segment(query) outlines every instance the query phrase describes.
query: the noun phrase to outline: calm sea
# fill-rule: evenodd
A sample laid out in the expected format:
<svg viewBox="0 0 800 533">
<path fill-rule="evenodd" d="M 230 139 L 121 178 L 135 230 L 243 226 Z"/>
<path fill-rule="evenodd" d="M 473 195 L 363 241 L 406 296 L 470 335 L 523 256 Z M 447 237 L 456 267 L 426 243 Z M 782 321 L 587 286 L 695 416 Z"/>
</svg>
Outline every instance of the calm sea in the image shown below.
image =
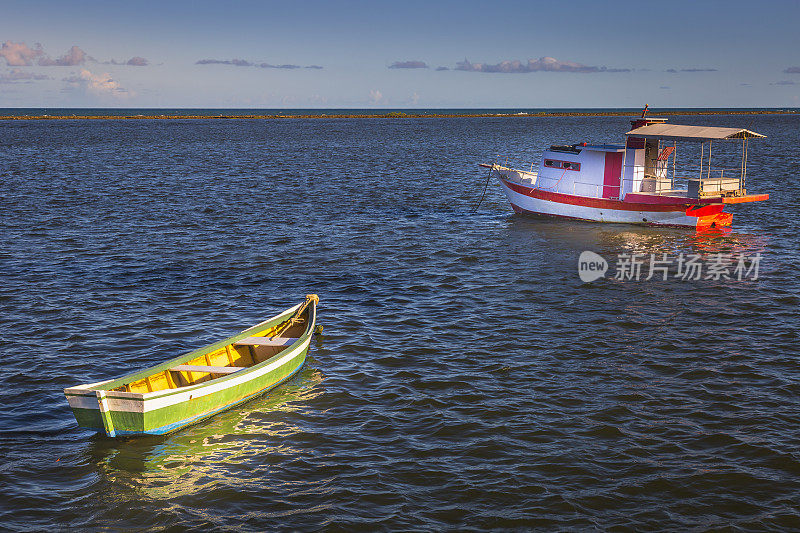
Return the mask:
<svg viewBox="0 0 800 533">
<path fill-rule="evenodd" d="M 628 125 L 624 118 L 486 118 L 253 121 L 0 121 L 0 328 L 3 334 L 0 399 L 0 528 L 10 530 L 81 529 L 313 530 L 506 529 L 579 530 L 800 529 L 800 419 L 798 207 L 800 203 L 800 116 L 695 116 L 671 118 L 671 122 L 747 127 L 768 136 L 750 145 L 749 190 L 772 194 L 768 202 L 735 206 L 732 232 L 708 232 L 533 220 L 514 215 L 495 183 L 476 211 L 487 174 L 477 164 L 502 156 L 529 163 L 550 143 L 619 142 Z M 77 428 L 61 389 L 142 368 L 238 331 L 298 302 L 309 292 L 319 293 L 323 334 L 313 341 L 304 371 L 270 393 L 167 437 L 111 440 Z M 718 254 L 761 258 L 757 279 L 614 280 L 616 256 L 634 254 L 696 255 L 708 263 Z M 596 251 L 613 265 L 607 277 L 585 284 L 578 278 L 577 257 L 584 250 Z"/>
</svg>

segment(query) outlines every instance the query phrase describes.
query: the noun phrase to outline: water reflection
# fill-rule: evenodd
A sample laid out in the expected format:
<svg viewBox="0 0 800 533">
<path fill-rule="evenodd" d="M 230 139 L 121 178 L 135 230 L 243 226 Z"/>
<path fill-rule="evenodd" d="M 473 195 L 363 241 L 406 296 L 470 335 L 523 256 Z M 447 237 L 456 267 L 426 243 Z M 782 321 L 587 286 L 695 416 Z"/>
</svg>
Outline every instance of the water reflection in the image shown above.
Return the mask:
<svg viewBox="0 0 800 533">
<path fill-rule="evenodd" d="M 579 253 L 584 250 L 595 250 L 609 258 L 617 254 L 666 254 L 676 256 L 681 253 L 706 256 L 719 253 L 752 255 L 764 251 L 769 242 L 768 235 L 744 233 L 727 228 L 698 231 L 678 228 L 662 228 L 647 226 L 623 225 L 537 219 L 514 214 L 508 218 L 508 229 L 510 238 L 517 241 L 534 239 L 546 243 L 551 247 L 566 247 Z"/>
<path fill-rule="evenodd" d="M 291 436 L 300 430 L 289 422 L 286 413 L 295 412 L 304 404 L 322 393 L 323 373 L 313 367 L 313 359 L 309 359 L 301 372 L 287 383 L 238 407 L 218 414 L 208 420 L 164 437 L 142 437 L 126 439 L 94 438 L 87 451 L 91 463 L 96 465 L 102 484 L 109 488 L 104 495 L 113 501 L 126 501 L 133 498 L 165 499 L 190 495 L 224 481 L 227 486 L 235 485 L 241 469 L 252 470 L 252 465 L 266 464 L 263 458 L 275 453 L 291 454 Z M 260 460 L 253 460 L 258 455 Z"/>
</svg>

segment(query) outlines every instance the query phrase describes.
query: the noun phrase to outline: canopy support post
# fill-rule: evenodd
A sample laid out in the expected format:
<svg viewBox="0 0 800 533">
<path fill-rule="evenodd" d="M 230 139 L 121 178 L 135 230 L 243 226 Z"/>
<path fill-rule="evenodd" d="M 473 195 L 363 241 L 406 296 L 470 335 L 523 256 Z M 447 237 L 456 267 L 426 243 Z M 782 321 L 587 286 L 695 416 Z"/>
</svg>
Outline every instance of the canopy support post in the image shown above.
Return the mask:
<svg viewBox="0 0 800 533">
<path fill-rule="evenodd" d="M 704 152 L 704 141 L 701 141 L 701 148 L 700 169 L 700 179 L 702 179 L 703 172 Z"/>
<path fill-rule="evenodd" d="M 748 147 L 747 138 L 745 138 L 744 143 L 744 161 L 743 165 L 744 169 L 743 168 L 742 186 L 743 190 L 746 186 L 747 163 L 748 149 Z"/>
<path fill-rule="evenodd" d="M 739 187 L 740 190 L 744 188 L 744 161 L 745 153 L 744 155 L 745 145 L 745 139 L 743 136 L 742 141 L 742 154 L 740 174 Z"/>
<path fill-rule="evenodd" d="M 673 141 L 673 169 L 671 187 L 674 191 L 675 187 L 676 171 L 677 149 L 677 141 Z"/>
<path fill-rule="evenodd" d="M 711 166 L 711 159 L 712 145 L 713 141 L 709 140 L 708 164 L 707 175 L 707 176 L 710 180 Z"/>
<path fill-rule="evenodd" d="M 622 193 L 625 181 L 626 163 L 628 144 L 629 137 L 626 134 L 625 139 L 625 144 L 623 154 L 623 159 L 620 180 L 620 184 L 618 192 L 618 199 L 621 200 L 624 198 Z"/>
</svg>

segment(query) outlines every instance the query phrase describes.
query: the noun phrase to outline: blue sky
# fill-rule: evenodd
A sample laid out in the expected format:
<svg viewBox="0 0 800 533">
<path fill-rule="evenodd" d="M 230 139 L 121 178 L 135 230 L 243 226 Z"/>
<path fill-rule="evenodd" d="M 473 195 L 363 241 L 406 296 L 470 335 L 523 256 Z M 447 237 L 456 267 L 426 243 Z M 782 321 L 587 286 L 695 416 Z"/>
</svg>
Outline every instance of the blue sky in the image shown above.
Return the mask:
<svg viewBox="0 0 800 533">
<path fill-rule="evenodd" d="M 800 1 L 641 2 L 508 2 L 416 2 L 215 2 L 163 1 L 159 2 L 0 2 L 0 107 L 240 107 L 244 108 L 553 107 L 702 107 L 800 107 Z"/>
</svg>

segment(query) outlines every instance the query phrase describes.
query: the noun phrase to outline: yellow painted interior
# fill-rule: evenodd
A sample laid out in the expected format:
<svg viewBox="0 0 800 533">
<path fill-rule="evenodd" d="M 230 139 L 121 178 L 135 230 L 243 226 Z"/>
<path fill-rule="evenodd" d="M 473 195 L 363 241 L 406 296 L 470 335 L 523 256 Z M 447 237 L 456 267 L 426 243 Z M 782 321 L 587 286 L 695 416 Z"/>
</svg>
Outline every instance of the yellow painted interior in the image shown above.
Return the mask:
<svg viewBox="0 0 800 533">
<path fill-rule="evenodd" d="M 250 346 L 239 346 L 230 344 L 224 347 L 199 356 L 182 364 L 204 366 L 224 366 L 247 367 L 257 364 L 271 357 L 284 348 L 261 346 L 257 348 Z M 136 393 L 143 393 L 183 387 L 211 380 L 219 376 L 206 372 L 190 372 L 166 370 L 152 374 L 142 379 L 123 385 L 113 390 Z M 283 336 L 290 337 L 299 337 L 306 330 L 304 321 L 289 327 Z M 272 337 L 288 320 L 280 324 L 249 335 L 253 337 Z M 307 319 L 308 315 L 307 310 L 303 315 L 303 319 Z"/>
</svg>

